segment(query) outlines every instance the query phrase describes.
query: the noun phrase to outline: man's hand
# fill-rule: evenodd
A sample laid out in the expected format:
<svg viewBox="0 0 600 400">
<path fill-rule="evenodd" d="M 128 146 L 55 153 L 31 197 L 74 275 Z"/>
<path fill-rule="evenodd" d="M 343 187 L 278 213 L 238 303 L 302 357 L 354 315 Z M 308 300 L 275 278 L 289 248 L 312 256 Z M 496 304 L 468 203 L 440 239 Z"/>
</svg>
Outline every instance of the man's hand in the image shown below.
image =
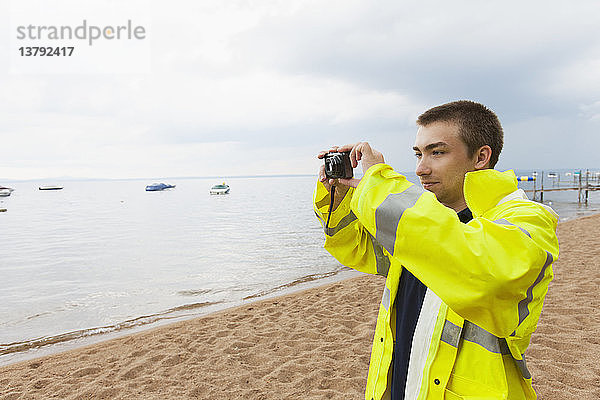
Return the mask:
<svg viewBox="0 0 600 400">
<path fill-rule="evenodd" d="M 321 165 L 318 176 L 319 181 L 323 183 L 323 184 L 330 193 L 332 185 L 336 187 L 334 202 L 332 210 L 336 210 L 339 205 L 342 201 L 351 185 L 344 183 L 337 179 L 327 179 L 325 172 L 325 166 Z M 339 151 L 337 146 L 332 146 L 329 150 L 325 151 L 321 151 L 317 156 L 319 159 L 323 159 L 326 154 Z M 357 182 L 355 188 L 358 184 L 359 180 L 356 179 Z M 343 181 L 352 181 L 350 180 L 345 180 Z"/>
<path fill-rule="evenodd" d="M 373 165 L 380 163 L 384 163 L 384 159 L 382 154 L 374 149 L 366 142 L 359 142 L 359 143 L 340 146 L 332 146 L 329 150 L 320 152 L 317 157 L 322 160 L 327 153 L 336 152 L 341 152 L 350 151 L 350 159 L 353 168 L 357 168 L 359 160 L 361 161 L 363 172 L 365 172 Z M 324 185 L 329 192 L 332 186 L 336 186 L 335 200 L 334 198 L 333 211 L 339 205 L 350 187 L 356 188 L 360 182 L 360 179 L 353 178 L 347 179 L 327 179 L 324 165 L 320 166 L 318 178 Z"/>
<path fill-rule="evenodd" d="M 339 146 L 333 146 L 327 151 L 322 151 L 318 154 L 318 158 L 321 159 L 328 153 L 335 152 L 343 152 L 350 151 L 350 159 L 353 168 L 357 168 L 359 160 L 361 162 L 363 171 L 364 174 L 372 165 L 385 162 L 382 153 L 372 148 L 368 142 L 358 142 L 358 143 Z M 324 166 L 321 166 L 319 174 L 319 179 L 326 187 L 328 191 L 332 185 L 351 187 L 357 187 L 360 182 L 360 179 L 353 178 L 336 180 L 332 179 L 327 180 L 325 175 Z"/>
<path fill-rule="evenodd" d="M 349 187 L 357 187 L 360 180 L 355 178 L 347 179 L 327 179 L 325 172 L 325 168 L 322 164 L 319 171 L 319 179 L 324 185 L 329 192 L 332 185 L 336 187 L 338 191 L 342 190 L 344 195 Z M 317 156 L 319 159 L 323 159 L 326 154 L 334 152 L 342 152 L 349 151 L 353 145 L 339 146 L 332 146 L 329 150 L 325 151 L 321 151 Z M 357 163 L 351 161 L 353 168 L 356 168 Z M 347 149 L 342 151 L 342 148 L 347 148 L 345 147 L 351 146 Z"/>
<path fill-rule="evenodd" d="M 372 166 L 376 164 L 385 162 L 382 153 L 374 149 L 366 142 L 358 142 L 360 143 L 346 145 L 337 147 L 337 151 L 341 152 L 350 151 L 350 158 L 353 169 L 357 167 L 360 160 L 362 168 L 364 174 Z M 353 179 L 338 179 L 341 184 L 353 187 L 357 187 L 360 181 L 360 179 L 351 178 Z"/>
<path fill-rule="evenodd" d="M 334 186 L 336 187 L 333 208 L 331 209 L 335 211 L 345 196 L 350 186 L 341 183 L 336 179 L 327 179 L 325 173 L 325 169 L 323 164 L 319 170 L 319 181 L 321 181 L 326 188 L 328 192 L 331 192 L 331 187 Z"/>
</svg>

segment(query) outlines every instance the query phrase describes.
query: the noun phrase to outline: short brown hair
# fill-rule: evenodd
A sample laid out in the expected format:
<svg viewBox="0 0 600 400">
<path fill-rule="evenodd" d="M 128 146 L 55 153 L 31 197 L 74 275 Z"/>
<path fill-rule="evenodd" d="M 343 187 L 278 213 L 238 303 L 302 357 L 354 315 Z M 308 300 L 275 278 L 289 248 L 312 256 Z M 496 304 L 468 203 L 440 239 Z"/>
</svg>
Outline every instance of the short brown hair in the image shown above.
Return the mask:
<svg viewBox="0 0 600 400">
<path fill-rule="evenodd" d="M 426 126 L 436 122 L 449 122 L 456 123 L 459 128 L 459 133 L 463 141 L 467 146 L 470 156 L 473 156 L 478 149 L 485 145 L 489 145 L 492 151 L 491 157 L 489 163 L 490 168 L 494 167 L 498 160 L 498 158 L 503 146 L 503 130 L 499 120 L 495 113 L 483 105 L 472 101 L 464 100 L 460 100 L 434 107 L 426 111 L 418 117 L 417 124 L 421 126 Z"/>
</svg>

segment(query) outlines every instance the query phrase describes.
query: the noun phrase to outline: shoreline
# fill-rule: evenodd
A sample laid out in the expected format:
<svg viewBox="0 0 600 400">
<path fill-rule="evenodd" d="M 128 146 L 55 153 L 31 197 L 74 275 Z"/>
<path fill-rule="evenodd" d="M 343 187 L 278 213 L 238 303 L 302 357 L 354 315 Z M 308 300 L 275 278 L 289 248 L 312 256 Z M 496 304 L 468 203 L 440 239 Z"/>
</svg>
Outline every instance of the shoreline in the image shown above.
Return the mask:
<svg viewBox="0 0 600 400">
<path fill-rule="evenodd" d="M 42 357 L 13 363 L 0 368 L 0 399 L 60 397 L 65 398 L 220 398 L 224 392 L 231 398 L 273 399 L 284 398 L 362 398 L 368 367 L 373 332 L 384 278 L 361 274 L 360 276 L 254 301 L 199 317 L 157 327 Z M 595 294 L 600 283 L 600 251 L 595 240 L 600 234 L 600 213 L 559 223 L 560 256 L 554 265 L 555 278 L 551 284 L 538 327 L 527 353 L 528 363 L 539 397 L 547 400 L 600 398 L 600 384 L 596 381 L 600 371 L 600 342 L 596 337 L 600 327 L 600 301 Z"/>
<path fill-rule="evenodd" d="M 359 377 L 350 376 L 357 372 L 345 362 L 354 358 L 357 364 L 368 364 L 376 308 L 371 305 L 379 303 L 383 278 L 368 274 L 343 280 L 222 310 L 197 318 L 185 320 L 62 352 L 0 367 L 0 399 L 33 398 L 48 398 L 50 393 L 60 398 L 147 398 L 151 399 L 174 398 L 222 398 L 223 388 L 233 398 L 263 398 L 261 388 L 266 386 L 278 398 L 284 392 L 294 389 L 293 398 L 302 397 L 304 390 L 314 382 L 320 382 L 317 393 L 326 392 L 329 398 L 338 398 L 346 390 L 360 391 L 368 369 L 363 367 Z M 163 377 L 172 373 L 183 376 L 176 379 L 179 384 L 168 388 L 156 384 L 158 375 Z M 335 339 L 340 335 L 351 336 L 352 346 L 339 350 Z M 211 388 L 207 386 L 203 379 L 205 375 L 226 382 Z M 327 377 L 317 376 L 316 371 L 325 368 L 330 370 L 335 361 L 337 370 Z M 302 390 L 290 377 L 298 374 L 303 375 Z M 232 367 L 240 369 L 239 374 L 230 375 L 225 371 Z M 346 312 L 348 319 L 340 320 L 335 316 Z M 319 323 L 330 318 L 334 326 Z M 339 297 L 343 298 L 331 307 L 331 300 Z M 352 292 L 362 292 L 361 296 L 352 299 Z M 314 359 L 314 352 L 323 355 L 322 359 Z M 197 365 L 189 372 L 189 361 Z M 125 385 L 107 383 L 114 379 Z M 172 384 L 174 378 L 164 378 Z M 282 307 L 290 313 L 281 312 Z M 51 380 L 59 376 L 58 382 Z"/>
<path fill-rule="evenodd" d="M 264 294 L 259 293 L 230 303 L 219 303 L 211 304 L 199 311 L 192 314 L 180 314 L 166 315 L 152 322 L 102 332 L 106 327 L 94 327 L 85 329 L 85 331 L 96 331 L 98 332 L 67 340 L 63 340 L 53 343 L 53 338 L 49 338 L 50 343 L 28 350 L 0 355 L 0 368 L 29 360 L 52 355 L 125 336 L 134 334 L 180 322 L 191 320 L 259 301 L 295 293 L 310 288 L 323 286 L 362 275 L 361 273 L 340 265 L 340 269 L 333 271 L 322 278 L 302 280 L 309 277 L 305 277 L 293 282 L 271 289 Z M 573 215 L 564 220 L 559 220 L 559 225 L 600 214 L 600 210 L 589 214 L 579 215 Z M 150 318 L 154 315 L 138 317 L 131 321 L 141 319 Z M 121 321 L 116 325 L 127 325 L 130 321 Z M 66 336 L 73 334 L 75 332 L 65 332 L 59 336 Z M 177 308 L 186 309 L 187 305 L 183 305 Z M 43 337 L 35 340 L 42 341 L 47 338 Z M 163 315 L 160 311 L 157 315 Z"/>
<path fill-rule="evenodd" d="M 262 301 L 296 293 L 357 277 L 362 276 L 362 273 L 346 267 L 341 268 L 322 278 L 295 281 L 280 287 L 275 287 L 263 295 L 255 295 L 230 303 L 216 303 L 208 306 L 200 311 L 193 314 L 166 316 L 154 322 L 125 328 L 102 332 L 105 327 L 98 327 L 86 329 L 85 331 L 98 331 L 87 335 L 54 343 L 50 337 L 49 344 L 28 350 L 0 355 L 0 369 L 12 365 L 83 348 L 89 346 L 118 338 L 168 326 L 176 323 L 188 321 Z M 75 332 L 66 332 L 59 336 L 68 336 Z M 130 321 L 124 321 L 117 325 L 124 325 Z M 46 339 L 40 337 L 39 341 Z M 186 308 L 185 304 L 180 308 Z M 137 320 L 146 317 L 138 317 Z"/>
<path fill-rule="evenodd" d="M 360 276 L 364 274 L 340 265 L 340 269 L 322 278 L 312 279 L 305 281 L 294 282 L 271 289 L 263 295 L 258 294 L 228 304 L 216 303 L 208 306 L 204 311 L 188 314 L 166 316 L 154 322 L 138 325 L 131 327 L 102 332 L 105 327 L 94 327 L 85 330 L 98 332 L 73 339 L 61 341 L 54 344 L 51 340 L 49 344 L 28 350 L 0 355 L 0 369 L 14 364 L 78 349 L 129 335 L 133 335 L 142 332 L 167 326 L 173 324 L 207 316 L 264 300 L 301 292 L 309 288 L 316 288 Z M 600 212 L 595 212 L 590 214 L 574 215 L 563 221 L 559 220 L 559 225 L 598 215 L 600 217 Z M 117 325 L 124 325 L 130 321 L 123 321 Z M 60 335 L 69 335 L 73 332 L 67 332 Z M 182 308 L 187 307 L 183 304 Z M 138 319 L 147 317 L 138 317 Z"/>
</svg>

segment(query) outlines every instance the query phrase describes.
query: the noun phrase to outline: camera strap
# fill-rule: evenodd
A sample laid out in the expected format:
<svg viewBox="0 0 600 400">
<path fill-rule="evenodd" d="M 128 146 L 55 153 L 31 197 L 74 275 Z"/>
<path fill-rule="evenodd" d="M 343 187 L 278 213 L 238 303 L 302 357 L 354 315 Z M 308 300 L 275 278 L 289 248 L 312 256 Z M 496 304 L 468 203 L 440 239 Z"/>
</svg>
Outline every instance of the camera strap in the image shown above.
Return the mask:
<svg viewBox="0 0 600 400">
<path fill-rule="evenodd" d="M 335 186 L 333 185 L 331 186 L 330 199 L 330 203 L 328 212 L 328 216 L 325 228 L 327 229 L 330 227 L 328 227 L 330 219 L 332 212 L 335 195 Z"/>
</svg>

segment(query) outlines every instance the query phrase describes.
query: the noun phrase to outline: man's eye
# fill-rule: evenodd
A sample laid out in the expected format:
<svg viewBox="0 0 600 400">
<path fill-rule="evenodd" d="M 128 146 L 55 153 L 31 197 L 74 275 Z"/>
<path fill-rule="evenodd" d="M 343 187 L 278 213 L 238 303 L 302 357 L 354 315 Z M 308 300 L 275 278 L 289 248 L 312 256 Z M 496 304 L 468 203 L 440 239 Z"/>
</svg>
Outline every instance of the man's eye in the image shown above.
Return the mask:
<svg viewBox="0 0 600 400">
<path fill-rule="evenodd" d="M 435 155 L 440 155 L 445 153 L 442 151 L 433 151 L 432 154 Z"/>
<path fill-rule="evenodd" d="M 417 158 L 421 158 L 422 154 L 420 153 L 415 153 L 415 157 Z"/>
</svg>

